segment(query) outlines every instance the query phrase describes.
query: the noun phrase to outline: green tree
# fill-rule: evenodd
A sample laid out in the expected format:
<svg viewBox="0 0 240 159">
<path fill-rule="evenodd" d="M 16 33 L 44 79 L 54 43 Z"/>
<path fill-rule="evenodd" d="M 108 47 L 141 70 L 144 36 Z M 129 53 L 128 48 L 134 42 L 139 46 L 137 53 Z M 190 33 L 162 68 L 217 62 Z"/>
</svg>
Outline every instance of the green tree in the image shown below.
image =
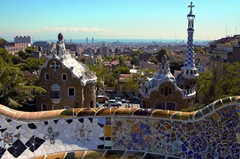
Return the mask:
<svg viewBox="0 0 240 159">
<path fill-rule="evenodd" d="M 7 66 L 5 67 L 1 67 L 0 70 L 0 103 L 13 108 L 16 108 L 21 106 L 21 103 L 31 100 L 38 94 L 40 93 L 44 93 L 46 91 L 42 88 L 31 85 L 26 85 L 26 81 L 23 80 L 23 74 L 19 68 L 11 66 Z"/>
<path fill-rule="evenodd" d="M 136 91 L 139 87 L 138 81 L 134 80 L 135 79 L 130 77 L 126 79 L 125 84 L 125 88 L 127 93 L 131 94 L 131 92 Z"/>
<path fill-rule="evenodd" d="M 37 48 L 32 46 L 31 47 L 27 47 L 25 50 L 25 52 L 30 53 L 30 54 L 38 50 L 37 49 Z"/>
<path fill-rule="evenodd" d="M 220 98 L 222 98 L 228 96 L 232 96 L 239 95 L 240 89 L 239 84 L 240 86 L 240 73 L 239 75 L 240 69 L 240 62 L 235 62 L 237 63 L 231 64 L 227 63 L 215 68 L 212 72 L 208 71 L 202 74 L 200 74 L 197 84 L 198 99 L 200 99 L 204 104 L 208 104 Z"/>
<path fill-rule="evenodd" d="M 202 49 L 202 48 L 198 46 L 194 46 L 194 52 L 197 53 L 204 53 L 205 55 L 206 51 Z"/>
<path fill-rule="evenodd" d="M 149 60 L 149 61 L 154 63 L 155 64 L 159 64 L 160 63 L 156 57 L 157 56 L 151 56 Z"/>
<path fill-rule="evenodd" d="M 219 79 L 216 84 L 216 93 L 215 93 L 217 98 L 221 98 L 227 96 L 232 96 L 239 95 L 240 93 L 240 73 L 239 75 L 240 69 L 240 62 L 237 62 L 233 64 L 226 63 L 223 67 L 224 68 L 220 78 Z"/>
<path fill-rule="evenodd" d="M 8 51 L 2 48 L 0 48 L 0 56 L 6 63 L 11 64 L 12 64 L 12 55 L 7 52 Z"/>
<path fill-rule="evenodd" d="M 39 67 L 44 64 L 44 63 L 46 59 L 44 58 L 36 59 L 38 58 L 30 58 L 32 57 L 25 59 L 21 66 L 20 67 L 23 71 L 27 71 L 32 72 L 39 70 Z"/>
<path fill-rule="evenodd" d="M 208 104 L 213 100 L 214 92 L 214 86 L 213 82 L 214 76 L 212 72 L 208 71 L 207 72 L 200 74 L 199 78 L 197 82 L 197 93 L 198 99 L 200 99 L 202 103 L 207 104 Z"/>
<path fill-rule="evenodd" d="M 12 61 L 14 65 L 20 64 L 23 63 L 24 60 L 20 57 L 18 56 L 12 56 Z"/>
<path fill-rule="evenodd" d="M 4 49 L 0 49 L 0 54 L 3 56 L 0 56 L 0 103 L 10 107 L 15 108 L 19 107 L 24 102 L 34 99 L 34 97 L 38 94 L 46 92 L 43 88 L 35 86 L 34 85 L 37 79 L 36 75 L 34 75 L 29 72 L 22 72 L 21 68 L 12 64 L 12 60 L 14 56 L 9 54 Z"/>
<path fill-rule="evenodd" d="M 6 44 L 7 42 L 5 39 L 0 37 L 0 44 Z"/>
<path fill-rule="evenodd" d="M 132 57 L 131 62 L 132 65 L 137 65 L 138 63 L 138 55 L 137 57 L 136 55 Z"/>
<path fill-rule="evenodd" d="M 130 69 L 126 67 L 118 67 L 114 70 L 114 74 L 129 74 L 130 73 Z"/>
<path fill-rule="evenodd" d="M 119 66 L 124 67 L 126 67 L 125 61 L 127 60 L 122 56 L 119 56 L 118 60 L 119 62 Z"/>
<path fill-rule="evenodd" d="M 137 55 L 142 54 L 144 53 L 140 50 L 135 50 L 134 52 L 133 50 L 134 56 L 139 56 Z"/>
<path fill-rule="evenodd" d="M 18 56 L 25 60 L 26 59 L 30 57 L 31 57 L 31 53 L 25 52 L 21 50 L 18 52 Z"/>
<path fill-rule="evenodd" d="M 156 56 L 157 60 L 161 63 L 162 56 L 166 55 L 168 59 L 169 57 L 169 53 L 167 49 L 165 48 L 161 48 L 156 54 Z"/>
</svg>

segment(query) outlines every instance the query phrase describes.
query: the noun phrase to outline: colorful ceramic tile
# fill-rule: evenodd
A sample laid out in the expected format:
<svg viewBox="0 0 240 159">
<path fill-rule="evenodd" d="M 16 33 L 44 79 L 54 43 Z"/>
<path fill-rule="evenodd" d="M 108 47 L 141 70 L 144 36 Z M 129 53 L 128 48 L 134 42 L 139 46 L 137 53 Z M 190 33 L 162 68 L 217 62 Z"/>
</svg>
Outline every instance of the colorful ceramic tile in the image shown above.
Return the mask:
<svg viewBox="0 0 240 159">
<path fill-rule="evenodd" d="M 111 147 L 112 146 L 111 141 L 105 140 L 104 143 L 105 148 L 106 146 Z"/>
<path fill-rule="evenodd" d="M 111 126 L 107 125 L 105 125 L 104 128 L 104 136 L 106 137 L 111 136 Z"/>
<path fill-rule="evenodd" d="M 82 112 L 82 114 L 77 113 L 86 117 L 76 116 L 70 111 L 70 113 L 64 110 L 60 110 L 32 113 L 17 112 L 0 105 L 0 113 L 2 112 L 0 119 L 0 158 L 42 158 L 41 154 L 46 154 L 48 158 L 56 157 L 61 158 L 63 153 L 67 158 L 82 158 L 84 154 L 89 154 L 89 157 L 102 156 L 106 150 L 104 158 L 124 158 L 133 156 L 130 152 L 123 153 L 131 149 L 137 156 L 141 156 L 144 152 L 148 152 L 144 158 L 159 158 L 163 157 L 168 158 L 198 158 L 239 158 L 240 127 L 239 120 L 239 113 L 240 107 L 238 101 L 239 97 L 223 99 L 218 101 L 220 105 L 219 109 L 214 109 L 214 104 L 211 104 L 204 108 L 195 112 L 183 112 L 163 110 L 146 111 L 143 109 L 128 108 L 110 109 L 110 114 L 103 117 L 94 115 L 99 109 L 74 109 L 74 112 Z M 85 153 L 84 150 L 95 150 L 100 149 L 104 151 L 89 151 Z M 119 112 L 118 115 L 112 115 L 114 111 Z M 11 118 L 4 115 L 13 115 Z M 114 151 L 121 148 L 122 151 Z M 6 114 L 6 110 L 11 112 Z M 33 120 L 36 116 L 37 120 Z M 73 151 L 75 150 L 83 150 L 81 151 Z M 61 119 L 67 117 L 67 119 Z M 223 104 L 228 103 L 228 105 Z"/>
</svg>

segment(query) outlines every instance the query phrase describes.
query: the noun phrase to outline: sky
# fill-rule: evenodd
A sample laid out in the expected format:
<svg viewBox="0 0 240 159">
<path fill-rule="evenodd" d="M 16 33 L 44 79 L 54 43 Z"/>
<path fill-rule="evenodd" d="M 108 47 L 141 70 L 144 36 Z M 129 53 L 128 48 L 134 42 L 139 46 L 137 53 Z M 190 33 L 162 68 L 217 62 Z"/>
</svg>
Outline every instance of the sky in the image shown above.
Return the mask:
<svg viewBox="0 0 240 159">
<path fill-rule="evenodd" d="M 34 39 L 42 40 L 57 39 L 57 33 L 62 32 L 65 39 L 85 39 L 86 37 L 104 39 L 187 39 L 187 23 L 188 25 L 187 15 L 191 9 L 187 8 L 191 1 L 181 0 L 0 0 L 0 37 L 13 41 L 14 37 L 28 35 Z M 235 34 L 240 34 L 240 13 L 239 8 L 240 4 L 240 0 L 197 0 L 192 1 L 195 6 L 192 13 L 195 14 L 194 26 L 195 30 L 194 35 L 194 39 L 201 40 L 209 40 L 218 39 L 226 36 L 231 36 Z"/>
</svg>

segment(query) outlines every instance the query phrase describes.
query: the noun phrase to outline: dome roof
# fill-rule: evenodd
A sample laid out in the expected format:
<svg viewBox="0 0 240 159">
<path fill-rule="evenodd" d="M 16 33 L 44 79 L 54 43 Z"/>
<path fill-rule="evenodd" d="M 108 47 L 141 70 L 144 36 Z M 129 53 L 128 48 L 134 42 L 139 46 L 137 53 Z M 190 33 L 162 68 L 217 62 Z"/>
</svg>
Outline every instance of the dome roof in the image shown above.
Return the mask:
<svg viewBox="0 0 240 159">
<path fill-rule="evenodd" d="M 63 40 L 63 35 L 64 34 L 60 33 L 58 35 L 58 40 L 61 41 Z"/>
</svg>

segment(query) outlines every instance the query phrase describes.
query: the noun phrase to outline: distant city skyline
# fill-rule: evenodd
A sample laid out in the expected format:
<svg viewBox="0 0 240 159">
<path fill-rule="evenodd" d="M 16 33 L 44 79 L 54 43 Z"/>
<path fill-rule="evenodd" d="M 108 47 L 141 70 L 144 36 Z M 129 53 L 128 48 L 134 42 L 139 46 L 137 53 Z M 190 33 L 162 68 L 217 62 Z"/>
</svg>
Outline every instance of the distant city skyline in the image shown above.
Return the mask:
<svg viewBox="0 0 240 159">
<path fill-rule="evenodd" d="M 34 39 L 43 40 L 55 39 L 57 33 L 62 32 L 66 39 L 85 39 L 94 37 L 94 39 L 187 39 L 187 14 L 190 12 L 188 6 L 191 1 L 187 1 L 171 0 L 167 1 L 153 0 L 149 1 L 133 0 L 101 0 L 97 1 L 91 0 L 53 0 L 49 1 L 45 0 L 37 1 L 23 0 L 25 1 L 13 0 L 0 0 L 0 37 L 4 38 L 8 40 L 13 40 L 15 36 L 30 36 Z M 195 25 L 194 40 L 211 40 L 240 33 L 240 14 L 239 10 L 240 2 L 239 0 L 220 1 L 196 0 L 191 2 L 195 5 L 193 12 L 196 16 L 194 23 Z"/>
</svg>

